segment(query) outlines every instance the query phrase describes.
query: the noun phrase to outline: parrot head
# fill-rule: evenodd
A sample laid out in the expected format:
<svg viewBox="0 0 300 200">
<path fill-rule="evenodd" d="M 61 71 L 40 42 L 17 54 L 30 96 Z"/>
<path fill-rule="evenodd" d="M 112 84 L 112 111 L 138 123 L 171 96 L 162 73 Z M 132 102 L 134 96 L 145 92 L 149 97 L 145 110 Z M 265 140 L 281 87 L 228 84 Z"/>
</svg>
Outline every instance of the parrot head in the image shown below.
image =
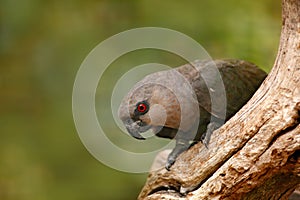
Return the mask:
<svg viewBox="0 0 300 200">
<path fill-rule="evenodd" d="M 180 75 L 178 79 L 178 72 L 174 70 L 166 70 L 168 71 L 157 72 L 147 76 L 135 85 L 133 87 L 124 98 L 121 103 L 119 109 L 118 114 L 129 134 L 137 139 L 146 139 L 140 134 L 151 129 L 158 137 L 174 138 L 178 129 L 188 129 L 190 125 L 188 120 L 183 120 L 189 123 L 183 123 L 182 114 L 191 119 L 195 119 L 195 108 L 194 110 L 190 108 L 193 104 L 185 99 L 193 99 L 191 98 L 180 98 L 188 96 L 187 94 L 183 94 L 182 91 L 189 91 L 182 88 L 186 80 Z M 190 107 L 185 109 L 186 105 Z"/>
<path fill-rule="evenodd" d="M 180 107 L 178 102 L 172 93 L 162 86 L 158 85 L 151 84 L 147 84 L 140 87 L 134 88 L 123 100 L 119 108 L 119 117 L 123 122 L 126 128 L 130 135 L 138 139 L 146 139 L 139 134 L 151 129 L 156 134 L 164 128 L 174 129 L 178 129 L 180 122 Z"/>
</svg>

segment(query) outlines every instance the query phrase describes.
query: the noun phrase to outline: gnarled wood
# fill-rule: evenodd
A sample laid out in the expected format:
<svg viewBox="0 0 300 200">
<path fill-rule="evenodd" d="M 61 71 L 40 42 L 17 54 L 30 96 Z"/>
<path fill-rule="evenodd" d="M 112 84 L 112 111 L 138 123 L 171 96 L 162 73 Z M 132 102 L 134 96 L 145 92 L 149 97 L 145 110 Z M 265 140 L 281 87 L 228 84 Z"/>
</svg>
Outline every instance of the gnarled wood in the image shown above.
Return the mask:
<svg viewBox="0 0 300 200">
<path fill-rule="evenodd" d="M 300 183 L 300 59 L 300 0 L 283 0 L 283 10 L 282 14 L 283 24 L 278 55 L 271 72 L 259 89 L 247 104 L 223 126 L 212 135 L 208 150 L 200 142 L 181 155 L 169 171 L 163 169 L 150 173 L 147 181 L 139 196 L 139 199 L 287 199 Z"/>
</svg>

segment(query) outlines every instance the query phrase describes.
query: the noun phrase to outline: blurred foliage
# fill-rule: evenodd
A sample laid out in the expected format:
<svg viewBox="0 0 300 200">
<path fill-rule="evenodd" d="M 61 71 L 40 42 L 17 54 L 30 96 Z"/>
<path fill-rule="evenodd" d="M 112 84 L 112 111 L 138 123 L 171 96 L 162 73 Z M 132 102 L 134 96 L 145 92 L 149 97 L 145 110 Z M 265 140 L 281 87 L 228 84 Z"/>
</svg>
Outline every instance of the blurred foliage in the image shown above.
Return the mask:
<svg viewBox="0 0 300 200">
<path fill-rule="evenodd" d="M 259 1 L 244 0 L 246 1 L 230 0 L 226 1 L 208 0 L 173 1 L 169 0 L 160 1 L 156 0 L 106 1 L 89 0 L 85 1 L 31 0 L 0 0 L 0 131 L 1 135 L 0 146 L 0 200 L 27 200 L 38 199 L 42 200 L 59 199 L 135 199 L 145 180 L 146 174 L 139 175 L 119 172 L 102 165 L 89 154 L 80 141 L 73 124 L 71 104 L 72 89 L 75 76 L 80 64 L 92 48 L 108 37 L 125 30 L 136 27 L 155 26 L 170 28 L 185 33 L 203 45 L 213 58 L 239 58 L 248 60 L 257 64 L 267 71 L 271 68 L 276 55 L 280 32 L 280 1 L 267 0 Z M 147 63 L 147 54 L 136 59 L 141 63 Z"/>
</svg>

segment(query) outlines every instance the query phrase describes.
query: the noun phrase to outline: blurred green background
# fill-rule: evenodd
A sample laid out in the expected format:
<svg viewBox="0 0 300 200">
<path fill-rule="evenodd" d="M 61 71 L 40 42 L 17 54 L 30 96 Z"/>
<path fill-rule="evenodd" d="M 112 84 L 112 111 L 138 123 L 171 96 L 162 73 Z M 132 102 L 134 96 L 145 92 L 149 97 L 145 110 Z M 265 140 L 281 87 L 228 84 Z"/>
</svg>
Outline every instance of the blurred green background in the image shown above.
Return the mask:
<svg viewBox="0 0 300 200">
<path fill-rule="evenodd" d="M 257 64 L 267 71 L 271 68 L 276 55 L 280 33 L 281 22 L 280 15 L 280 1 L 268 0 L 258 1 L 246 0 L 242 1 L 234 0 L 223 1 L 211 0 L 176 1 L 168 0 L 97 1 L 91 0 L 84 1 L 32 0 L 0 0 L 0 131 L 1 135 L 0 144 L 0 200 L 8 200 L 97 199 L 118 200 L 135 199 L 144 184 L 147 174 L 132 174 L 120 172 L 105 166 L 91 156 L 83 146 L 76 132 L 72 116 L 72 89 L 77 70 L 85 57 L 98 43 L 113 35 L 125 30 L 138 27 L 151 26 L 170 28 L 184 33 L 198 41 L 210 54 L 214 58 L 237 58 L 249 60 Z M 149 57 L 146 51 L 137 58 L 141 62 Z"/>
</svg>

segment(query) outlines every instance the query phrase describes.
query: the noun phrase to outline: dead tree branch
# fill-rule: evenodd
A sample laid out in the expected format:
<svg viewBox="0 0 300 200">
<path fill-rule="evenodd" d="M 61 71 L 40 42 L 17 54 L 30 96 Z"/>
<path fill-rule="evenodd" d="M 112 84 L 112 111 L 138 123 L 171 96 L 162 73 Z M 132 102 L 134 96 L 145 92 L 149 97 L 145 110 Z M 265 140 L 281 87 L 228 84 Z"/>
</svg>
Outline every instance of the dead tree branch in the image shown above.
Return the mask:
<svg viewBox="0 0 300 200">
<path fill-rule="evenodd" d="M 282 30 L 277 58 L 271 72 L 259 89 L 248 103 L 233 117 L 223 126 L 212 135 L 208 150 L 200 142 L 191 148 L 180 156 L 170 171 L 164 169 L 150 173 L 147 181 L 139 196 L 139 199 L 287 199 L 300 183 L 300 59 L 300 0 L 283 0 L 282 7 Z"/>
</svg>

